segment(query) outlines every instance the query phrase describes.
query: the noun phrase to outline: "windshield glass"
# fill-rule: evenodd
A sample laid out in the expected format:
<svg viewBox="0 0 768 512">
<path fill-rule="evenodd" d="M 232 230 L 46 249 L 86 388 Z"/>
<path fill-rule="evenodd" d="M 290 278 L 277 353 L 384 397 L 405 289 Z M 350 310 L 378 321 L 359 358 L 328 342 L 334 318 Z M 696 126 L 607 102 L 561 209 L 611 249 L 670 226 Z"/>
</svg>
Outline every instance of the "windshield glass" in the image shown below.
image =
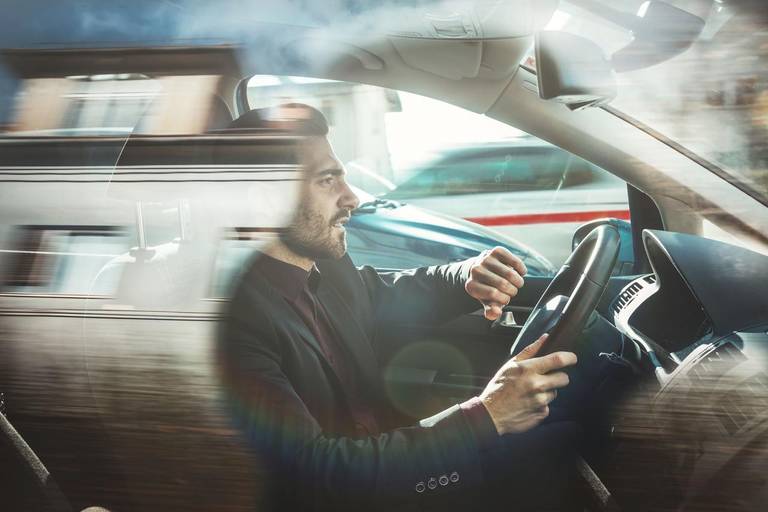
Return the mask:
<svg viewBox="0 0 768 512">
<path fill-rule="evenodd" d="M 704 20 L 704 28 L 690 47 L 682 53 L 661 63 L 640 69 L 618 73 L 618 95 L 611 103 L 612 107 L 670 139 L 709 163 L 712 170 L 725 172 L 726 176 L 758 197 L 768 198 L 768 80 L 768 32 L 760 28 L 764 21 L 758 18 L 766 15 L 764 9 L 742 7 L 742 3 L 710 2 L 688 2 L 685 6 L 671 2 Z M 631 32 L 584 8 L 563 2 L 547 29 L 563 30 L 587 37 L 599 44 L 609 58 L 633 39 Z M 643 14 L 643 1 L 626 1 L 610 5 L 627 14 Z"/>
</svg>

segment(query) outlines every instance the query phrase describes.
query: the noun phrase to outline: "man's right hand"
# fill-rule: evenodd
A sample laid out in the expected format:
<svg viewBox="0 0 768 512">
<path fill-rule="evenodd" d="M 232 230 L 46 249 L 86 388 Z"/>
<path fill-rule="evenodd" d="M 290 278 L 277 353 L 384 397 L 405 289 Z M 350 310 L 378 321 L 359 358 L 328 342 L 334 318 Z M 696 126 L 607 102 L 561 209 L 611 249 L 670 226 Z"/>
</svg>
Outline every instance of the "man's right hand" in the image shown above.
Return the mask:
<svg viewBox="0 0 768 512">
<path fill-rule="evenodd" d="M 576 364 L 577 358 L 575 354 L 570 352 L 557 352 L 541 357 L 534 357 L 547 338 L 546 333 L 522 351 L 515 357 L 502 366 L 480 395 L 480 399 L 485 406 L 499 434 L 518 433 L 526 431 L 536 426 L 549 415 L 549 404 L 556 396 L 556 390 L 569 384 L 569 377 L 565 372 L 557 370 Z"/>
</svg>

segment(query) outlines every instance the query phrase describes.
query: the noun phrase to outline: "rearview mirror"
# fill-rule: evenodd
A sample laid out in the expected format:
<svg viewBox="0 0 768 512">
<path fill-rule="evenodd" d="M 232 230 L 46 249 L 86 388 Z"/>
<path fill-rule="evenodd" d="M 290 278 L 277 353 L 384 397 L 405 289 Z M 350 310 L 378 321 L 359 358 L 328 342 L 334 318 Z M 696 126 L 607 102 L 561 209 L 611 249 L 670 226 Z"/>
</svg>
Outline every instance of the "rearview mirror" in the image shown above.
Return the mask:
<svg viewBox="0 0 768 512">
<path fill-rule="evenodd" d="M 705 25 L 704 19 L 692 12 L 679 8 L 661 0 L 651 0 L 641 3 L 637 14 L 631 14 L 619 8 L 611 7 L 609 3 L 592 0 L 570 0 L 573 4 L 595 15 L 631 32 L 632 36 L 631 42 L 614 53 L 610 60 L 612 68 L 618 73 L 646 68 L 672 58 L 688 49 L 699 36 Z M 695 2 L 687 2 L 685 8 L 704 15 L 711 10 L 713 0 L 699 0 Z"/>
<path fill-rule="evenodd" d="M 706 24 L 702 18 L 662 1 L 650 1 L 643 4 L 637 16 L 624 26 L 631 29 L 633 38 L 629 44 L 615 52 L 611 58 L 611 63 L 615 71 L 622 72 L 646 68 L 667 60 L 687 50 L 698 37 Z"/>
<path fill-rule="evenodd" d="M 600 47 L 590 40 L 570 33 L 554 31 L 541 31 L 535 35 L 535 54 L 539 95 L 543 99 L 561 102 L 573 110 L 606 103 L 615 97 L 617 90 L 614 72 Z"/>
<path fill-rule="evenodd" d="M 606 224 L 610 225 L 616 228 L 619 233 L 620 239 L 620 247 L 618 256 L 614 267 L 612 271 L 612 276 L 623 275 L 630 275 L 634 273 L 634 256 L 631 224 L 627 221 L 614 218 L 601 218 L 585 223 L 578 227 L 575 232 L 572 239 L 572 250 L 574 250 L 589 233 L 597 227 Z"/>
</svg>

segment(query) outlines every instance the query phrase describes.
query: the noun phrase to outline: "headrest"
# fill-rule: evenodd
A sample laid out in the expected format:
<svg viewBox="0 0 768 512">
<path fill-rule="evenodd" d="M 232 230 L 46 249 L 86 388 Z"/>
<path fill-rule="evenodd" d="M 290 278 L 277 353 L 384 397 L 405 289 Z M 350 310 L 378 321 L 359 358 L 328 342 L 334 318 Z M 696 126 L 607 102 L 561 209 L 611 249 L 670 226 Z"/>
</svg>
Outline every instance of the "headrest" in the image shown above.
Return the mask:
<svg viewBox="0 0 768 512">
<path fill-rule="evenodd" d="M 223 99 L 218 96 L 214 96 L 211 105 L 211 111 L 207 128 L 207 131 L 218 130 L 227 128 L 232 122 L 232 115 L 227 105 Z"/>
<path fill-rule="evenodd" d="M 314 136 L 326 136 L 329 130 L 328 123 L 323 113 L 311 106 L 299 103 L 287 103 L 272 107 L 250 110 L 229 124 L 230 129 L 246 130 L 267 129 L 288 131 L 297 135 Z"/>
</svg>

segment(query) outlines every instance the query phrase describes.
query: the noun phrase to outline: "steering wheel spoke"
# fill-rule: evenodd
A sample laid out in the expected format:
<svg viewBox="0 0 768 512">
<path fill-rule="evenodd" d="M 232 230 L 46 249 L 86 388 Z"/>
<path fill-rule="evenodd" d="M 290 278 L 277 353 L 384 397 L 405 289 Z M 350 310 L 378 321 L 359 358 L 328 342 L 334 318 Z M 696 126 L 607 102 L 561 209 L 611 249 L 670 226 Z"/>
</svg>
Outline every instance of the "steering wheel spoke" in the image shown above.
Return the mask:
<svg viewBox="0 0 768 512">
<path fill-rule="evenodd" d="M 589 317 L 594 310 L 607 285 L 619 251 L 620 237 L 615 227 L 602 224 L 589 233 L 576 248 L 553 279 L 533 309 L 511 349 L 511 355 L 514 356 L 545 333 L 549 333 L 549 337 L 538 353 L 542 355 L 560 350 L 572 350 L 573 342 L 584 327 Z"/>
</svg>

